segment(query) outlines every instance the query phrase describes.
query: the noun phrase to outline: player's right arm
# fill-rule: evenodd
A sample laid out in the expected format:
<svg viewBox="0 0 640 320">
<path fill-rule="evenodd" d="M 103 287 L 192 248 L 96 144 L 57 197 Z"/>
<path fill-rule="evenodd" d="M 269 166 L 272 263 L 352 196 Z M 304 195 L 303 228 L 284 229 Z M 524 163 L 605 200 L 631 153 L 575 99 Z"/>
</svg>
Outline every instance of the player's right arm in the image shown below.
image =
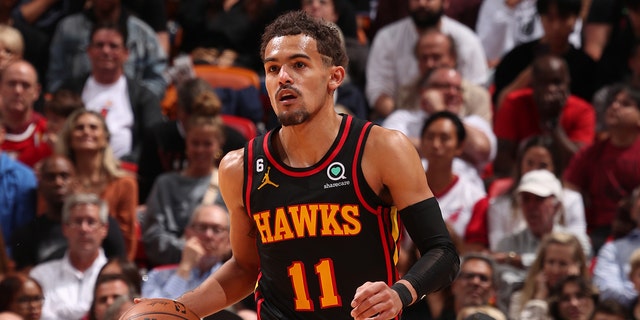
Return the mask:
<svg viewBox="0 0 640 320">
<path fill-rule="evenodd" d="M 419 157 L 416 150 L 406 136 L 401 133 L 376 126 L 372 128 L 365 148 L 362 163 L 362 168 L 367 182 L 371 188 L 381 194 L 387 189 L 398 211 L 407 231 L 421 253 L 421 257 L 417 261 L 401 279 L 390 287 L 387 283 L 381 281 L 365 283 L 357 289 L 351 304 L 353 308 L 351 315 L 355 320 L 374 319 L 392 319 L 404 308 L 423 296 L 443 288 L 451 283 L 457 274 L 459 266 L 459 259 L 446 227 L 438 204 L 430 189 Z"/>
<path fill-rule="evenodd" d="M 247 213 L 243 202 L 244 162 L 243 156 L 244 148 L 228 153 L 222 160 L 219 167 L 219 182 L 220 190 L 227 206 L 230 216 L 230 237 L 233 255 L 224 265 L 197 288 L 183 295 L 178 300 L 182 302 L 190 309 L 202 317 L 214 313 L 227 307 L 244 298 L 254 290 L 259 270 L 259 258 L 257 250 L 254 225 Z"/>
</svg>

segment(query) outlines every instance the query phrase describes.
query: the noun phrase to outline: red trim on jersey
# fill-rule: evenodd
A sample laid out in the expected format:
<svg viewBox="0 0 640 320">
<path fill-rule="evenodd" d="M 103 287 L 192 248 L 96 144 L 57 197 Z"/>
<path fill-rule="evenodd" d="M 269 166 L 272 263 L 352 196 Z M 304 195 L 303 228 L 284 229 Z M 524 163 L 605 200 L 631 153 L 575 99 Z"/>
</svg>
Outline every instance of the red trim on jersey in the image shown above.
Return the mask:
<svg viewBox="0 0 640 320">
<path fill-rule="evenodd" d="M 250 218 L 252 217 L 251 213 L 250 202 L 250 195 L 252 186 L 253 174 L 253 168 L 254 138 L 247 144 L 247 156 L 246 161 L 248 161 L 247 166 L 247 171 L 244 173 L 248 176 L 246 177 L 245 194 L 245 205 L 246 211 Z"/>
<path fill-rule="evenodd" d="M 254 295 L 256 303 L 256 308 L 257 318 L 260 319 L 261 319 L 261 306 L 264 301 L 264 299 L 258 290 L 255 290 Z M 260 272 L 257 278 L 256 283 L 260 283 L 259 282 L 262 276 L 262 272 Z"/>
<path fill-rule="evenodd" d="M 352 177 L 354 184 L 354 189 L 357 196 L 362 205 L 369 211 L 373 213 L 378 211 L 368 204 L 365 199 L 361 192 L 359 180 L 357 177 L 357 168 L 360 168 L 358 161 L 359 161 L 360 155 L 362 149 L 362 145 L 364 142 L 364 136 L 368 128 L 373 124 L 369 122 L 364 125 L 358 140 L 352 166 Z"/>
<path fill-rule="evenodd" d="M 385 257 L 385 261 L 387 270 L 387 284 L 391 286 L 394 282 L 396 277 L 394 275 L 392 271 L 394 269 L 392 265 L 391 252 L 390 254 L 389 249 L 388 243 L 389 239 L 386 237 L 385 226 L 386 225 L 384 221 L 385 217 L 389 217 L 391 213 L 384 214 L 379 207 L 378 214 L 378 225 L 380 236 L 382 242 L 382 246 Z"/>
<path fill-rule="evenodd" d="M 442 196 L 447 194 L 456 184 L 459 180 L 459 177 L 456 175 L 454 175 L 454 178 L 451 183 L 444 188 L 444 189 L 437 192 L 434 189 L 433 193 L 436 198 L 442 197 Z"/>
<path fill-rule="evenodd" d="M 344 130 L 341 133 L 340 139 L 338 145 L 334 149 L 326 160 L 318 165 L 313 169 L 306 171 L 301 172 L 288 170 L 275 160 L 274 156 L 270 153 L 270 149 L 268 147 L 268 142 L 270 139 L 272 131 L 266 134 L 263 143 L 263 148 L 268 159 L 271 164 L 279 171 L 289 176 L 296 177 L 305 177 L 310 176 L 319 172 L 323 170 L 337 155 L 341 150 L 348 136 L 349 132 L 352 122 L 352 117 L 347 116 Z"/>
</svg>

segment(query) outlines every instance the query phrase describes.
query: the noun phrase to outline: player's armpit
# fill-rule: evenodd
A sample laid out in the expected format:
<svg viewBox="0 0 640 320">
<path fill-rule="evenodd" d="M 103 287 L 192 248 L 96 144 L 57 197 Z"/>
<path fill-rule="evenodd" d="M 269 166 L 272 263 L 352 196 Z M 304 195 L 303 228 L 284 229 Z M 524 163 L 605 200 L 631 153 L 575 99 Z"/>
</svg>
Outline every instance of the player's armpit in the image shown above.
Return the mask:
<svg viewBox="0 0 640 320">
<path fill-rule="evenodd" d="M 391 196 L 391 199 L 387 199 L 400 209 L 433 196 L 427 182 L 426 175 L 416 148 L 406 136 L 400 132 L 375 126 L 371 130 L 365 149 L 362 165 L 366 180 L 373 189 L 381 194 L 381 190 L 387 190 Z"/>
</svg>

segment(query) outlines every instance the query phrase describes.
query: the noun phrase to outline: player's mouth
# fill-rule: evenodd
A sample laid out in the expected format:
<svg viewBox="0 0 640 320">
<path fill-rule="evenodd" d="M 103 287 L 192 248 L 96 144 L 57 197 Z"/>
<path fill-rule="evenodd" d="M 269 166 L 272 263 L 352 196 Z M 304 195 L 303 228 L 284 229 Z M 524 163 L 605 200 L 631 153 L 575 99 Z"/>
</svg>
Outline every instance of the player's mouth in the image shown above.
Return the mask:
<svg viewBox="0 0 640 320">
<path fill-rule="evenodd" d="M 279 90 L 277 97 L 278 101 L 283 104 L 292 104 L 298 98 L 298 94 L 294 90 L 288 89 L 284 89 L 280 91 Z"/>
</svg>

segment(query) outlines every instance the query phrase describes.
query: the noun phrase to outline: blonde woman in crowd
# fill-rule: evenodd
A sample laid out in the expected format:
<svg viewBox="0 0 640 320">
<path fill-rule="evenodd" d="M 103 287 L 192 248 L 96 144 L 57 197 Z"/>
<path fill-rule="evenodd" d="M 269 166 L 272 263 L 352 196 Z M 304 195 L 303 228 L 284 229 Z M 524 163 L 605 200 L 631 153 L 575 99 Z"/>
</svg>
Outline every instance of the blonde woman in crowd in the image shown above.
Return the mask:
<svg viewBox="0 0 640 320">
<path fill-rule="evenodd" d="M 135 226 L 136 218 L 136 207 L 138 203 L 138 188 L 136 179 L 126 171 L 120 168 L 119 163 L 114 156 L 109 144 L 110 134 L 104 119 L 98 112 L 81 109 L 72 113 L 65 123 L 59 136 L 59 140 L 56 146 L 56 151 L 70 159 L 74 164 L 76 171 L 77 188 L 80 192 L 97 194 L 108 204 L 109 214 L 117 220 L 125 240 L 127 251 L 127 257 L 131 260 L 135 257 L 137 241 Z"/>
<path fill-rule="evenodd" d="M 543 238 L 538 250 L 537 255 L 526 276 L 523 289 L 513 294 L 509 306 L 509 319 L 531 319 L 530 314 L 548 314 L 548 304 L 547 300 L 550 296 L 550 291 L 560 280 L 569 275 L 577 275 L 588 278 L 588 271 L 584 251 L 579 241 L 575 236 L 565 233 L 551 233 Z"/>
</svg>

